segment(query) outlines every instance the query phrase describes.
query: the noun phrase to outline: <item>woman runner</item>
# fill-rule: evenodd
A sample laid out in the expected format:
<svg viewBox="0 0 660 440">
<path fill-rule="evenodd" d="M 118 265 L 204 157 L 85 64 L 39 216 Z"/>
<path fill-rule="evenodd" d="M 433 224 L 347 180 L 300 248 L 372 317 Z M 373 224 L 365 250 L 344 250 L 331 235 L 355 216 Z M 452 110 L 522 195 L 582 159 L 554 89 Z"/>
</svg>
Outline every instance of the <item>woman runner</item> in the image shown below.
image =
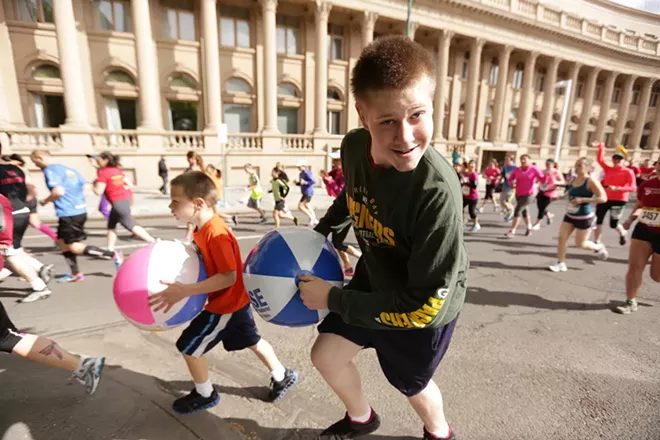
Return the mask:
<svg viewBox="0 0 660 440">
<path fill-rule="evenodd" d="M 600 182 L 589 177 L 590 165 L 587 158 L 581 158 L 576 161 L 575 168 L 576 176 L 568 186 L 568 193 L 569 204 L 560 228 L 557 249 L 557 263 L 548 268 L 554 272 L 567 272 L 567 267 L 566 263 L 567 243 L 570 236 L 575 230 L 576 247 L 597 252 L 600 259 L 605 260 L 609 256 L 604 245 L 599 245 L 589 240 L 591 229 L 595 215 L 592 204 L 606 203 L 607 199 L 605 191 Z"/>
<path fill-rule="evenodd" d="M 558 186 L 564 185 L 565 183 L 564 179 L 555 167 L 556 163 L 553 159 L 548 159 L 546 162 L 546 167 L 543 173 L 544 177 L 539 185 L 539 191 L 536 198 L 538 211 L 537 219 L 532 228 L 535 231 L 540 230 L 540 224 L 545 217 L 549 226 L 552 222 L 553 214 L 548 211 L 548 208 L 552 201 L 557 198 L 556 190 Z"/>
</svg>

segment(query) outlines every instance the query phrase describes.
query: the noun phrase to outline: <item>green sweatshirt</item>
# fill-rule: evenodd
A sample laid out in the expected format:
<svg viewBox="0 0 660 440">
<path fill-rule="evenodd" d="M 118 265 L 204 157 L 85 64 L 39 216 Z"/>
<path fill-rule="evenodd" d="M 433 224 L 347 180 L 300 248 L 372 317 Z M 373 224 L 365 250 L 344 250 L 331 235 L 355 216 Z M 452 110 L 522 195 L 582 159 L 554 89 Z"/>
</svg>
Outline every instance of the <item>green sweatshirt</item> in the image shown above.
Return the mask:
<svg viewBox="0 0 660 440">
<path fill-rule="evenodd" d="M 281 187 L 285 187 L 287 185 L 280 179 L 272 179 L 270 183 L 271 183 L 271 191 L 273 195 L 275 203 L 283 199 L 280 193 L 280 189 Z"/>
<path fill-rule="evenodd" d="M 315 229 L 326 236 L 341 226 L 349 215 L 363 255 L 357 265 L 354 278 L 345 288 L 332 287 L 329 297 L 329 309 L 339 314 L 349 324 L 378 329 L 413 329 L 442 327 L 456 318 L 464 302 L 469 262 L 463 239 L 463 201 L 461 188 L 453 168 L 444 157 L 432 147 L 428 148 L 414 171 L 400 172 L 394 169 L 377 169 L 371 163 L 368 150 L 371 136 L 364 128 L 350 131 L 344 138 L 340 149 L 346 186 Z"/>
</svg>

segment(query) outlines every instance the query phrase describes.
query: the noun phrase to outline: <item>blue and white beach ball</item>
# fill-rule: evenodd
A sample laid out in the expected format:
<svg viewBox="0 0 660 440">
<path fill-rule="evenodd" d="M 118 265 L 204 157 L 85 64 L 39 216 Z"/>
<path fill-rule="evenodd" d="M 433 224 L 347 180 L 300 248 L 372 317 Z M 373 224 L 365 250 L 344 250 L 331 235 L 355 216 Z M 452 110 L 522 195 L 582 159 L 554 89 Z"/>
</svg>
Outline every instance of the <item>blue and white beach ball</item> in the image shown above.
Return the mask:
<svg viewBox="0 0 660 440">
<path fill-rule="evenodd" d="M 284 228 L 270 232 L 263 237 L 251 251 L 244 264 L 244 282 L 254 309 L 264 320 L 278 325 L 294 327 L 313 325 L 321 320 L 328 314 L 327 310 L 312 311 L 305 306 L 301 300 L 297 276 L 301 274 L 311 274 L 339 287 L 343 287 L 344 275 L 338 254 L 330 242 L 322 234 L 307 228 Z"/>
</svg>

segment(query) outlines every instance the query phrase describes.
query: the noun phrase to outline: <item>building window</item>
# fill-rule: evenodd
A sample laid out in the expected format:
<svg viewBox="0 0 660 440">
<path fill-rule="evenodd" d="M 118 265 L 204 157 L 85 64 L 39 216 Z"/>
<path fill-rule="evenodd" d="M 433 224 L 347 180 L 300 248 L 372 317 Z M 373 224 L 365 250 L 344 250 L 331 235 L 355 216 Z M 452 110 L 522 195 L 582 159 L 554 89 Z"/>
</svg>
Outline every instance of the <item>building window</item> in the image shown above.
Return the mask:
<svg viewBox="0 0 660 440">
<path fill-rule="evenodd" d="M 97 20 L 97 24 L 100 29 L 111 31 L 124 32 L 132 32 L 132 27 L 130 11 L 130 5 L 127 1 L 113 0 L 95 0 L 95 8 Z"/>
<path fill-rule="evenodd" d="M 198 102 L 190 101 L 169 101 L 169 126 L 170 130 L 179 131 L 194 131 L 199 130 L 198 113 Z"/>
<path fill-rule="evenodd" d="M 536 80 L 536 84 L 535 84 L 537 93 L 538 92 L 543 92 L 546 73 L 546 69 L 539 69 L 537 72 Z"/>
<path fill-rule="evenodd" d="M 340 60 L 344 59 L 343 52 L 343 42 L 344 30 L 343 26 L 328 24 L 328 60 Z"/>
<path fill-rule="evenodd" d="M 507 141 L 513 143 L 511 142 L 515 142 L 515 131 L 516 125 L 514 124 L 509 124 L 507 134 Z"/>
<path fill-rule="evenodd" d="M 600 84 L 596 86 L 595 91 L 595 99 L 596 101 L 600 101 L 602 92 L 602 84 L 601 86 Z"/>
<path fill-rule="evenodd" d="M 296 17 L 284 16 L 278 15 L 276 22 L 276 41 L 277 53 L 290 55 L 300 53 L 302 48 L 300 46 L 300 20 Z"/>
<path fill-rule="evenodd" d="M 66 118 L 66 114 L 64 102 L 62 95 L 48 95 L 32 94 L 33 99 L 35 118 L 35 124 L 37 128 L 56 128 L 64 124 Z"/>
<path fill-rule="evenodd" d="M 619 103 L 620 99 L 621 89 L 620 87 L 616 87 L 615 89 L 614 87 L 612 98 L 612 103 L 616 104 Z"/>
<path fill-rule="evenodd" d="M 489 139 L 490 137 L 490 135 L 491 123 L 486 123 L 484 124 L 483 139 Z"/>
<path fill-rule="evenodd" d="M 604 143 L 607 147 L 608 146 L 610 145 L 610 141 L 612 134 L 611 132 L 607 132 L 609 133 L 605 133 L 605 139 Z"/>
<path fill-rule="evenodd" d="M 232 47 L 251 48 L 250 13 L 248 9 L 228 6 L 220 6 L 220 45 L 226 47 Z"/>
<path fill-rule="evenodd" d="M 550 141 L 551 145 L 555 145 L 557 143 L 558 133 L 559 130 L 556 128 L 552 128 L 550 134 Z"/>
<path fill-rule="evenodd" d="M 578 81 L 577 86 L 576 94 L 577 98 L 583 98 L 584 96 L 584 82 L 582 81 Z"/>
<path fill-rule="evenodd" d="M 660 87 L 655 87 L 650 97 L 649 106 L 652 107 L 656 107 L 658 104 L 658 102 L 660 94 Z"/>
<path fill-rule="evenodd" d="M 278 109 L 277 120 L 278 128 L 281 133 L 288 134 L 298 134 L 298 108 L 287 108 L 279 107 Z"/>
<path fill-rule="evenodd" d="M 17 17 L 22 21 L 48 23 L 54 23 L 53 12 L 53 0 L 17 0 Z"/>
<path fill-rule="evenodd" d="M 629 141 L 629 133 L 628 135 L 627 133 L 622 136 L 622 145 L 627 146 Z"/>
<path fill-rule="evenodd" d="M 594 131 L 588 131 L 587 134 L 587 145 L 591 145 L 591 144 L 593 141 L 595 133 Z"/>
<path fill-rule="evenodd" d="M 227 129 L 229 133 L 248 133 L 253 131 L 252 118 L 252 105 L 236 104 L 224 104 L 223 109 L 225 123 L 227 124 Z"/>
<path fill-rule="evenodd" d="M 499 72 L 499 61 L 497 58 L 493 58 L 492 61 L 489 74 L 489 85 L 493 86 L 497 84 Z"/>
<path fill-rule="evenodd" d="M 632 93 L 631 100 L 630 104 L 635 105 L 637 105 L 639 101 L 640 91 L 640 87 L 639 85 L 635 85 L 633 88 Z"/>
<path fill-rule="evenodd" d="M 531 128 L 530 126 L 529 139 L 529 143 L 532 144 L 536 144 L 537 142 L 538 127 L 536 127 L 532 126 Z"/>
<path fill-rule="evenodd" d="M 32 75 L 33 79 L 61 79 L 60 69 L 55 66 L 47 64 L 43 64 L 33 69 Z"/>
<path fill-rule="evenodd" d="M 133 130 L 137 128 L 137 101 L 134 99 L 123 99 L 105 98 L 105 112 L 107 129 L 112 131 L 125 130 Z"/>
<path fill-rule="evenodd" d="M 106 84 L 122 84 L 135 85 L 134 79 L 127 73 L 120 70 L 114 70 L 107 73 L 106 78 Z"/>
<path fill-rule="evenodd" d="M 641 136 L 640 143 L 640 148 L 644 148 L 643 149 L 647 148 L 648 144 L 649 136 L 648 134 L 645 134 Z"/>
<path fill-rule="evenodd" d="M 570 130 L 568 134 L 569 135 L 568 144 L 568 145 L 573 146 L 577 146 L 577 131 L 575 130 Z"/>
<path fill-rule="evenodd" d="M 193 11 L 167 8 L 165 18 L 164 29 L 165 37 L 171 39 L 176 40 L 195 41 L 196 39 L 195 26 L 195 19 Z"/>
<path fill-rule="evenodd" d="M 524 66 L 522 63 L 518 63 L 513 74 L 512 84 L 512 88 L 515 89 L 519 89 L 523 86 L 522 85 L 524 70 Z"/>
<path fill-rule="evenodd" d="M 252 89 L 250 85 L 245 80 L 238 78 L 230 78 L 226 83 L 225 87 L 227 92 L 234 93 L 238 93 L 251 94 Z"/>
<path fill-rule="evenodd" d="M 286 97 L 299 98 L 297 88 L 293 85 L 289 83 L 281 83 L 278 87 L 278 96 L 282 97 Z"/>
<path fill-rule="evenodd" d="M 174 88 L 197 89 L 197 84 L 195 80 L 189 75 L 184 73 L 177 73 L 172 75 L 170 79 L 170 87 Z"/>
<path fill-rule="evenodd" d="M 566 87 L 559 87 L 557 90 L 557 95 L 560 96 L 564 96 L 566 93 Z M 558 76 L 558 82 L 565 81 L 567 80 L 567 78 L 566 74 L 561 74 L 559 75 Z"/>
<path fill-rule="evenodd" d="M 278 128 L 281 133 L 290 134 L 294 134 L 299 133 L 299 111 L 302 101 L 298 88 L 292 84 L 287 82 L 279 83 L 278 90 L 278 114 L 277 118 Z"/>
<path fill-rule="evenodd" d="M 463 60 L 462 73 L 462 77 L 463 81 L 468 79 L 469 71 L 469 67 L 470 51 L 466 52 Z"/>
<path fill-rule="evenodd" d="M 328 87 L 327 92 L 328 107 L 327 116 L 327 131 L 331 134 L 342 134 L 342 115 L 344 107 L 344 103 L 338 90 L 332 87 Z"/>
</svg>

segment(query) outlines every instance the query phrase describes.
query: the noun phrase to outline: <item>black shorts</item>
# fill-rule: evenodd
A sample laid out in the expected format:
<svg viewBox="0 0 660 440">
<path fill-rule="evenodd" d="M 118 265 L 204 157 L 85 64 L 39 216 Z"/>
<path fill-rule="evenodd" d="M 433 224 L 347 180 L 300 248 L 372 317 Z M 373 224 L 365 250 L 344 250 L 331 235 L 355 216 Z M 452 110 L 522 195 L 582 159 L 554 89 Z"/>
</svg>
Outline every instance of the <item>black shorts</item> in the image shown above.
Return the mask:
<svg viewBox="0 0 660 440">
<path fill-rule="evenodd" d="M 586 230 L 592 227 L 594 220 L 593 216 L 588 218 L 580 219 L 573 218 L 565 215 L 563 219 L 563 222 L 571 224 L 578 230 Z"/>
<path fill-rule="evenodd" d="M 87 213 L 72 216 L 60 217 L 58 220 L 57 238 L 64 241 L 65 244 L 70 244 L 83 241 L 87 238 L 84 227 L 87 219 Z"/>
<path fill-rule="evenodd" d="M 205 310 L 196 317 L 182 333 L 176 343 L 177 348 L 181 353 L 198 358 L 213 348 L 221 341 L 226 351 L 238 351 L 256 345 L 261 339 L 250 309 L 250 303 L 241 309 L 231 314 L 218 315 Z"/>
<path fill-rule="evenodd" d="M 632 235 L 632 239 L 635 239 L 648 242 L 651 244 L 653 252 L 656 254 L 660 254 L 660 234 L 650 229 L 644 224 L 638 223 L 634 229 Z"/>
<path fill-rule="evenodd" d="M 288 211 L 287 207 L 286 209 L 286 204 L 284 199 L 281 199 L 275 202 L 274 210 L 279 211 Z"/>
<path fill-rule="evenodd" d="M 495 187 L 495 185 L 493 184 L 487 184 L 486 187 L 486 193 L 484 199 L 485 200 L 493 200 L 493 195 Z"/>
<path fill-rule="evenodd" d="M 18 214 L 13 214 L 13 243 L 12 247 L 15 251 L 22 247 L 22 240 L 24 235 L 26 231 L 29 226 L 29 213 L 26 209 L 25 212 Z"/>
<path fill-rule="evenodd" d="M 336 250 L 344 252 L 348 250 L 348 246 L 344 243 L 350 231 L 352 224 L 349 220 L 343 228 L 336 232 L 332 231 L 332 239 L 331 241 Z"/>
<path fill-rule="evenodd" d="M 607 202 L 600 204 L 596 206 L 596 225 L 602 225 L 606 216 L 607 212 L 611 210 L 610 215 L 610 221 L 609 223 L 611 228 L 615 228 L 618 226 L 619 220 L 623 215 L 624 208 L 627 202 L 621 201 L 612 201 L 608 200 Z"/>
<path fill-rule="evenodd" d="M 382 370 L 388 381 L 398 390 L 407 397 L 412 397 L 425 389 L 435 372 L 448 348 L 458 317 L 443 327 L 435 329 L 405 330 L 378 330 L 355 326 L 345 323 L 337 313 L 330 313 L 318 327 L 319 333 L 329 333 L 338 335 L 364 348 L 371 348 L 375 349 Z"/>
<path fill-rule="evenodd" d="M 2 303 L 0 301 L 0 352 L 11 353 L 13 349 L 22 339 L 24 335 L 18 331 L 10 319 Z"/>
<path fill-rule="evenodd" d="M 310 195 L 302 194 L 300 201 L 300 203 L 307 202 L 311 202 L 312 198 L 312 195 Z"/>
<path fill-rule="evenodd" d="M 116 229 L 117 224 L 121 224 L 125 228 L 130 231 L 135 227 L 135 224 L 131 214 L 131 201 L 130 197 L 125 199 L 111 202 L 112 207 L 108 219 L 107 228 L 112 230 Z"/>
<path fill-rule="evenodd" d="M 37 199 L 36 197 L 32 199 L 26 202 L 29 209 L 30 213 L 37 213 Z"/>
</svg>

